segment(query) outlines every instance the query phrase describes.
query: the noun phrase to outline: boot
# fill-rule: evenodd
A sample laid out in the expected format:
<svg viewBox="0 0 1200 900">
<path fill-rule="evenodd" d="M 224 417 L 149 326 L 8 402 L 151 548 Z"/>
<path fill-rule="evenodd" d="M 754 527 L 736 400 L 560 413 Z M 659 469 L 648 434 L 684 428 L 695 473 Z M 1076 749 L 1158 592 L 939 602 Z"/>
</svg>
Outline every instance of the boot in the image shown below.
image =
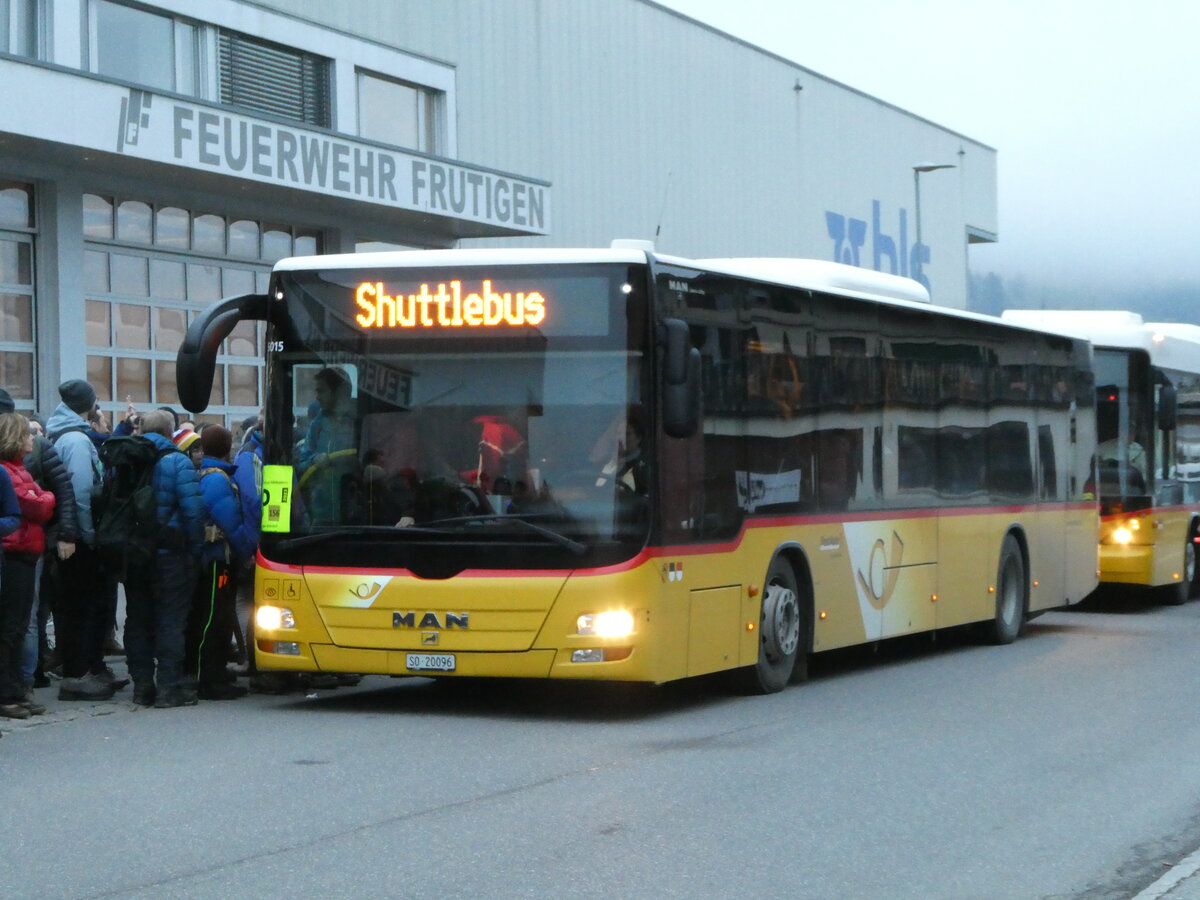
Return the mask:
<svg viewBox="0 0 1200 900">
<path fill-rule="evenodd" d="M 199 686 L 198 693 L 199 699 L 212 700 L 228 700 L 237 699 L 247 694 L 247 688 L 239 685 L 217 681 L 208 683 L 202 682 Z"/>
<path fill-rule="evenodd" d="M 106 700 L 111 699 L 114 693 L 113 687 L 90 673 L 80 678 L 65 678 L 61 681 L 58 700 Z"/>
<path fill-rule="evenodd" d="M 135 680 L 132 695 L 133 704 L 149 707 L 154 705 L 156 698 L 156 689 L 153 682 L 136 682 Z"/>
<path fill-rule="evenodd" d="M 92 674 L 96 679 L 112 687 L 114 692 L 122 689 L 130 683 L 130 679 L 126 678 L 118 678 L 109 666 L 104 666 L 104 668 Z"/>
<path fill-rule="evenodd" d="M 179 684 L 175 684 L 166 687 L 159 691 L 153 706 L 158 709 L 171 708 L 196 705 L 198 701 L 197 693 L 192 689 Z"/>
</svg>

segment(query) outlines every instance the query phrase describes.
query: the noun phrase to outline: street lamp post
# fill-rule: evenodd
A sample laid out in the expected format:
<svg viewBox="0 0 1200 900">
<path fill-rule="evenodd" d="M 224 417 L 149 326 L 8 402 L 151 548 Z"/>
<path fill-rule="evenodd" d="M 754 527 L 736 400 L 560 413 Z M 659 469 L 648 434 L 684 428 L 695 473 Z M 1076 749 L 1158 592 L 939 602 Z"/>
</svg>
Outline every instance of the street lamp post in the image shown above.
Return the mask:
<svg viewBox="0 0 1200 900">
<path fill-rule="evenodd" d="M 921 257 L 920 248 L 922 244 L 921 231 L 920 179 L 920 174 L 943 169 L 955 168 L 955 164 L 922 164 L 913 166 L 914 176 L 915 210 L 915 220 L 916 244 L 919 261 Z"/>
</svg>

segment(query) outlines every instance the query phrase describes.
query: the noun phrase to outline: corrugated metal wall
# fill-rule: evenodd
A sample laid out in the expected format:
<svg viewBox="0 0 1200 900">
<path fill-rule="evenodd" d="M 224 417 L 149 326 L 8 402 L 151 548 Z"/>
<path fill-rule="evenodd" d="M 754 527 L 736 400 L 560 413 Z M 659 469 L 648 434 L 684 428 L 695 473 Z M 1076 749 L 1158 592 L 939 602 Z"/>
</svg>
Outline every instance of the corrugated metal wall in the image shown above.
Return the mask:
<svg viewBox="0 0 1200 900">
<path fill-rule="evenodd" d="M 262 0 L 264 5 L 411 52 L 449 62 L 457 68 L 457 156 L 466 161 L 552 182 L 553 233 L 546 238 L 510 239 L 501 244 L 605 245 L 611 237 L 655 238 L 662 251 L 690 256 L 785 255 L 836 258 L 827 214 L 867 224 L 858 262 L 868 267 L 892 270 L 889 237 L 899 266 L 907 270 L 906 249 L 915 241 L 913 165 L 948 162 L 958 167 L 921 176 L 922 233 L 933 257 L 927 270 L 937 302 L 961 307 L 966 303 L 966 230 L 996 234 L 996 151 L 642 0 Z"/>
</svg>

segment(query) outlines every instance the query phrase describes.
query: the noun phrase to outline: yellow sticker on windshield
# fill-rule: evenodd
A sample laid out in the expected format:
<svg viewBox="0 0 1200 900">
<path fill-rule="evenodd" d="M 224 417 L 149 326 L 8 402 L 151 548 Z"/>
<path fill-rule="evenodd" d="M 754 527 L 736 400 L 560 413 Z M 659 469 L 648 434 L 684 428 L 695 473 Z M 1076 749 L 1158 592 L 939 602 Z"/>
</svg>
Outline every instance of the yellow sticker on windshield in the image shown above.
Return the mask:
<svg viewBox="0 0 1200 900">
<path fill-rule="evenodd" d="M 274 465 L 263 465 L 263 509 L 261 527 L 262 532 L 290 533 L 292 494 L 294 488 L 294 475 L 292 466 Z"/>
</svg>

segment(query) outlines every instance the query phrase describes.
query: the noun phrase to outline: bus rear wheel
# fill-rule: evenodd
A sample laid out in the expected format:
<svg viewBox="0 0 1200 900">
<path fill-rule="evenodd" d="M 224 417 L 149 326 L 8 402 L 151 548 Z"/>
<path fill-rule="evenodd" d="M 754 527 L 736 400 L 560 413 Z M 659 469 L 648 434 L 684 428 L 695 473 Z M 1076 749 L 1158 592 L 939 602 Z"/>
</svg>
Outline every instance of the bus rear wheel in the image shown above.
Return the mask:
<svg viewBox="0 0 1200 900">
<path fill-rule="evenodd" d="M 1005 538 L 1001 548 L 995 593 L 995 614 L 987 626 L 987 636 L 993 644 L 1010 644 L 1017 638 L 1023 629 L 1027 610 L 1028 586 L 1023 554 L 1015 537 L 1010 533 Z"/>
<path fill-rule="evenodd" d="M 807 675 L 807 649 L 802 645 L 808 633 L 806 625 L 811 604 L 807 591 L 801 589 L 794 568 L 785 558 L 775 558 L 768 571 L 763 594 L 759 627 L 759 654 L 756 664 L 735 670 L 735 683 L 745 693 L 764 694 L 778 692 L 788 684 L 803 681 Z"/>
</svg>

